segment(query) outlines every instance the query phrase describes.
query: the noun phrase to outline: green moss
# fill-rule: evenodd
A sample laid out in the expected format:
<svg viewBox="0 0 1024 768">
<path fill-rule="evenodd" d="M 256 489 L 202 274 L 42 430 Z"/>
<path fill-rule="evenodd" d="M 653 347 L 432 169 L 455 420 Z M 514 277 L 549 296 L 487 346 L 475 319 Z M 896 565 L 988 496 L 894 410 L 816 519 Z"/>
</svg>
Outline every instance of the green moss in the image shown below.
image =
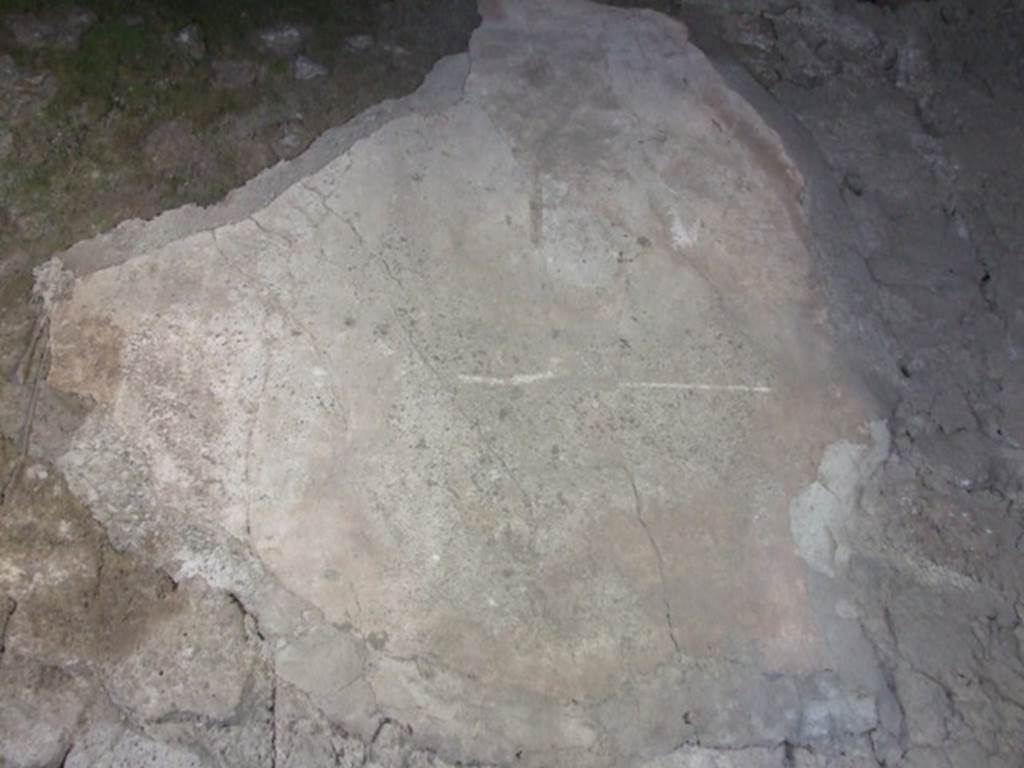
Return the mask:
<svg viewBox="0 0 1024 768">
<path fill-rule="evenodd" d="M 18 271 L 5 280 L 0 288 L 0 307 L 6 308 L 25 301 L 31 291 L 33 284 L 33 277 L 31 268 L 25 268 Z"/>
<path fill-rule="evenodd" d="M 20 196 L 35 203 L 43 202 L 49 198 L 50 187 L 53 182 L 53 174 L 47 166 L 41 165 L 33 168 L 21 179 L 19 184 Z"/>
<path fill-rule="evenodd" d="M 60 62 L 60 79 L 65 99 L 75 101 L 92 98 L 107 99 L 114 103 L 131 97 L 133 92 L 147 85 L 167 69 L 170 52 L 150 26 L 145 24 L 129 24 L 120 19 L 99 22 L 84 34 L 80 48 Z"/>
<path fill-rule="evenodd" d="M 277 23 L 299 23 L 312 29 L 309 54 L 326 65 L 345 59 L 326 102 L 310 109 L 318 129 L 343 120 L 383 97 L 412 89 L 422 75 L 416 53 L 400 68 L 384 56 L 345 56 L 339 43 L 344 36 L 371 30 L 377 0 L 291 0 L 287 4 L 267 0 L 77 0 L 0 0 L 0 14 L 16 11 L 45 14 L 83 6 L 96 13 L 97 21 L 83 34 L 77 51 L 7 47 L 21 67 L 51 73 L 59 84 L 56 96 L 37 116 L 13 128 L 16 151 L 0 164 L 1 193 L 17 216 L 34 216 L 46 222 L 40 231 L 20 235 L 14 217 L 0 216 L 0 238 L 40 256 L 131 216 L 147 216 L 185 202 L 209 203 L 219 199 L 253 172 L 252 158 L 219 141 L 218 124 L 226 117 L 257 109 L 276 116 L 287 105 L 304 103 L 288 70 L 289 61 L 267 56 L 253 49 L 253 35 L 260 29 Z M 213 143 L 210 161 L 195 178 L 173 179 L 154 171 L 143 155 L 146 137 L 158 126 L 172 119 L 187 121 L 197 133 Z M 256 87 L 226 90 L 211 87 L 213 60 L 240 56 L 265 64 L 268 75 Z M 201 27 L 208 54 L 198 63 L 167 41 L 176 31 L 193 22 Z M 252 139 L 267 150 L 268 135 Z M 0 25 L 0 46 L 8 35 Z"/>
</svg>

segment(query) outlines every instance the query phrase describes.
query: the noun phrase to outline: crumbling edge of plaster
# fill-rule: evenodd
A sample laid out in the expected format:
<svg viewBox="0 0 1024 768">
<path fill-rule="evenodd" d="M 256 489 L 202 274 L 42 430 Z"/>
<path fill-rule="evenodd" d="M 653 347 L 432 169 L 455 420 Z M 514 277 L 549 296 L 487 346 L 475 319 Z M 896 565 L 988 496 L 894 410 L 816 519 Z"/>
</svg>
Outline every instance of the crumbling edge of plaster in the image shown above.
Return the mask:
<svg viewBox="0 0 1024 768">
<path fill-rule="evenodd" d="M 708 46 L 703 53 L 727 85 L 747 103 L 779 138 L 788 156 L 801 175 L 805 186 L 800 202 L 806 213 L 811 232 L 810 238 L 812 273 L 829 313 L 829 327 L 835 342 L 834 364 L 844 380 L 859 385 L 856 393 L 864 402 L 876 404 L 878 411 L 886 416 L 892 394 L 900 387 L 890 341 L 878 318 L 882 316 L 879 300 L 865 262 L 860 254 L 860 237 L 849 219 L 840 214 L 846 208 L 836 176 L 808 128 L 742 66 L 734 55 L 718 46 Z"/>
<path fill-rule="evenodd" d="M 124 221 L 109 231 L 79 242 L 54 257 L 78 277 L 112 266 L 190 235 L 239 222 L 265 207 L 294 184 L 318 171 L 363 139 L 367 138 L 392 121 L 411 114 L 430 115 L 443 111 L 459 101 L 469 70 L 469 57 L 466 52 L 441 58 L 415 91 L 403 97 L 386 100 L 360 113 L 350 120 L 323 133 L 303 152 L 292 160 L 280 162 L 268 168 L 226 196 L 223 200 L 206 207 L 190 204 L 166 211 L 149 220 L 135 219 Z"/>
</svg>

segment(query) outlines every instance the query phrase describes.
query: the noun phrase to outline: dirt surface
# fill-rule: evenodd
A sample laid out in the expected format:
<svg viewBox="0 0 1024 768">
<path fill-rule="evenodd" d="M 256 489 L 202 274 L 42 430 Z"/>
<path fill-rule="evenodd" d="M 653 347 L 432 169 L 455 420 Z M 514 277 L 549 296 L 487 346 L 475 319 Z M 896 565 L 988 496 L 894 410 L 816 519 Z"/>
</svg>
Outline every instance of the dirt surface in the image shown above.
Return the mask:
<svg viewBox="0 0 1024 768">
<path fill-rule="evenodd" d="M 666 716 L 695 726 L 675 741 L 677 724 L 622 721 L 644 760 L 659 766 L 1019 766 L 1024 738 L 1022 444 L 1023 242 L 1024 13 L 1005 2 L 809 3 L 717 3 L 683 0 L 658 7 L 687 22 L 693 39 L 779 136 L 807 183 L 801 206 L 809 222 L 813 280 L 843 373 L 856 380 L 886 429 L 862 435 L 859 450 L 828 452 L 791 511 L 791 535 L 805 565 L 808 600 L 843 674 L 875 670 L 870 703 L 831 690 L 825 677 L 786 696 L 828 702 L 788 730 L 743 731 L 733 720 L 708 721 L 724 697 L 747 716 L 772 710 L 781 694 L 755 677 L 711 680 L 707 690 L 673 677 L 657 695 Z M 318 640 L 282 656 L 254 608 L 211 578 L 181 577 L 162 563 L 160 538 L 116 542 L 73 495 L 46 457 L 60 456 L 92 405 L 45 384 L 51 362 L 44 296 L 30 303 L 31 269 L 51 253 L 124 218 L 150 215 L 185 202 L 210 202 L 272 162 L 299 154 L 317 134 L 381 98 L 413 88 L 434 57 L 463 47 L 474 16 L 447 6 L 322 14 L 297 7 L 287 19 L 268 13 L 239 25 L 229 3 L 218 21 L 197 8 L 109 4 L 78 11 L 5 6 L 0 56 L 0 237 L 3 283 L 0 350 L 7 378 L 1 399 L 5 471 L 0 538 L 0 765 L 414 765 L 438 765 L 467 756 L 380 710 L 368 730 L 356 728 L 330 688 L 347 670 L 309 676 L 294 661 L 325 645 Z M 101 329 L 81 328 L 83 346 L 105 337 Z M 507 763 L 533 759 L 529 741 Z M 859 482 L 843 480 L 855 466 Z"/>
</svg>

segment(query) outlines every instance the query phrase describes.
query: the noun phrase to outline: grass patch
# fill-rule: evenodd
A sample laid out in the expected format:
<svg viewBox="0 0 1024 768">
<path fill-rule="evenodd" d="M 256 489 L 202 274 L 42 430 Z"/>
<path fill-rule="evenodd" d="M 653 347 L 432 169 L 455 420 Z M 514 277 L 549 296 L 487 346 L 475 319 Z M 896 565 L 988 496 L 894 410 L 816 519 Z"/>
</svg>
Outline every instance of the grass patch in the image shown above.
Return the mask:
<svg viewBox="0 0 1024 768">
<path fill-rule="evenodd" d="M 67 98 L 77 101 L 88 99 L 104 99 L 114 102 L 118 99 L 131 98 L 133 91 L 149 86 L 168 68 L 170 53 L 157 32 L 148 24 L 130 24 L 122 19 L 100 21 L 84 34 L 80 48 L 60 62 L 60 79 Z"/>
<path fill-rule="evenodd" d="M 0 306 L 7 307 L 12 305 L 21 300 L 30 293 L 34 282 L 31 268 L 27 267 L 19 270 L 5 280 L 0 288 Z"/>
<path fill-rule="evenodd" d="M 374 31 L 378 0 L 289 0 L 288 4 L 266 0 L 143 0 L 0 0 L 0 16 L 16 11 L 57 18 L 73 6 L 89 8 L 97 18 L 83 33 L 77 50 L 19 48 L 0 23 L 0 46 L 28 71 L 52 73 L 59 87 L 53 100 L 34 117 L 12 128 L 16 151 L 0 163 L 0 192 L 13 216 L 0 215 L 0 242 L 10 242 L 36 255 L 54 251 L 130 216 L 146 216 L 187 201 L 207 204 L 219 199 L 275 156 L 277 136 L 285 122 L 303 113 L 304 128 L 316 131 L 346 119 L 368 105 L 414 88 L 429 59 L 423 42 L 408 46 L 413 53 L 399 66 L 381 52 L 354 55 L 343 52 L 342 40 L 348 35 Z M 143 149 L 153 129 L 173 119 L 188 123 L 210 154 L 186 179 L 152 166 Z M 332 67 L 333 76 L 308 84 L 294 82 L 288 60 L 267 55 L 254 45 L 257 31 L 281 23 L 301 24 L 313 32 L 306 49 L 316 61 Z M 225 90 L 212 86 L 213 60 L 247 57 L 264 67 L 264 75 L 253 86 Z M 171 36 L 188 24 L 199 24 L 207 53 L 197 62 L 171 42 Z M 223 123 L 244 134 L 237 140 L 222 132 L 220 123 L 232 115 L 242 118 L 239 123 Z M 399 14 L 407 23 L 417 18 L 415 4 Z M 432 39 L 433 29 L 418 29 Z"/>
</svg>

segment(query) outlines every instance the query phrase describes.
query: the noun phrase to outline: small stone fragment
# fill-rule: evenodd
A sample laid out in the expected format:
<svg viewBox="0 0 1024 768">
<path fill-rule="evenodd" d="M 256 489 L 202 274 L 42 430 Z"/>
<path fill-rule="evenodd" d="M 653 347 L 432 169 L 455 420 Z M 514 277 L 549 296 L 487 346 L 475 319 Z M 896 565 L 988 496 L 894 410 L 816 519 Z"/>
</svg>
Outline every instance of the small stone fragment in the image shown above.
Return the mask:
<svg viewBox="0 0 1024 768">
<path fill-rule="evenodd" d="M 348 50 L 354 52 L 359 52 L 369 50 L 373 45 L 373 39 L 371 35 L 363 34 L 346 37 L 344 47 Z"/>
<path fill-rule="evenodd" d="M 172 41 L 175 47 L 182 51 L 190 58 L 195 61 L 200 61 L 206 56 L 206 47 L 201 28 L 196 24 L 190 24 L 177 32 L 173 37 Z"/>
<path fill-rule="evenodd" d="M 7 664 L 0 672 L 0 689 L 5 693 L 0 699 L 0 765 L 12 768 L 29 768 L 33 766 L 57 765 L 70 746 L 72 733 L 83 709 L 82 692 L 79 685 L 66 673 L 56 668 Z"/>
<path fill-rule="evenodd" d="M 195 587 L 182 586 L 177 593 L 181 595 L 178 609 L 161 618 L 160 626 L 153 626 L 132 655 L 115 663 L 106 675 L 107 689 L 114 703 L 133 712 L 143 720 L 153 721 L 183 713 L 211 720 L 228 721 L 234 716 L 246 689 L 255 658 L 253 649 L 248 642 L 241 612 L 227 596 Z"/>
<path fill-rule="evenodd" d="M 295 25 L 283 24 L 261 31 L 258 35 L 259 46 L 266 52 L 275 56 L 284 57 L 292 56 L 301 50 L 308 36 L 308 30 Z"/>
<path fill-rule="evenodd" d="M 255 82 L 258 72 L 258 68 L 255 63 L 247 60 L 220 60 L 213 63 L 214 81 L 215 87 L 226 89 L 237 89 L 247 87 Z"/>
<path fill-rule="evenodd" d="M 61 14 L 52 14 L 40 17 L 32 14 L 20 13 L 7 14 L 4 18 L 4 25 L 10 30 L 19 46 L 32 49 L 48 48 L 62 50 L 77 50 L 80 44 L 81 36 L 96 20 L 95 14 L 87 9 L 74 7 Z"/>
<path fill-rule="evenodd" d="M 325 76 L 328 72 L 327 68 L 303 55 L 299 55 L 293 63 L 292 71 L 295 79 L 301 81 L 306 81 Z"/>
</svg>

